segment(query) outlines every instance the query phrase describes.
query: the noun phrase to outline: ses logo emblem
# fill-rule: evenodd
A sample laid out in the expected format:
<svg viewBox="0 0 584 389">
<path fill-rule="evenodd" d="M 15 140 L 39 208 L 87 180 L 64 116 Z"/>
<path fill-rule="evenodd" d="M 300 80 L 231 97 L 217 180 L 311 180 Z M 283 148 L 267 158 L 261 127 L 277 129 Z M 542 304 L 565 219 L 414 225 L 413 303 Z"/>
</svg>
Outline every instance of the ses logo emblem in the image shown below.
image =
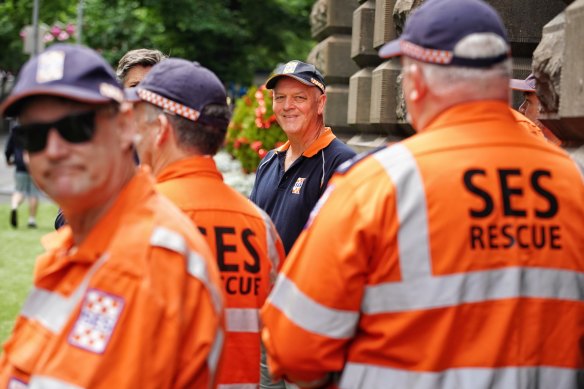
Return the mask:
<svg viewBox="0 0 584 389">
<path fill-rule="evenodd" d="M 305 178 L 299 177 L 294 185 L 291 192 L 294 194 L 299 194 L 305 180 Z"/>
</svg>

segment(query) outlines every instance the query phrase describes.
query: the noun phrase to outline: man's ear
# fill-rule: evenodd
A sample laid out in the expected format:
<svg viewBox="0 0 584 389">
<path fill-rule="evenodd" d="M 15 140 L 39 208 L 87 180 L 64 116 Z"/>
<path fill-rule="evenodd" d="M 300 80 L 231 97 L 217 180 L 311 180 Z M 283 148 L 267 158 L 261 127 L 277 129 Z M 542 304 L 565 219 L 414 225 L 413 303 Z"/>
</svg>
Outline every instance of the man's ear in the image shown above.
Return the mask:
<svg viewBox="0 0 584 389">
<path fill-rule="evenodd" d="M 162 113 L 158 115 L 157 120 L 158 125 L 157 126 L 155 136 L 155 143 L 158 147 L 162 145 L 169 140 L 173 140 L 173 129 L 171 124 L 168 118 L 165 114 Z"/>
<path fill-rule="evenodd" d="M 133 148 L 133 142 L 137 129 L 134 110 L 133 109 L 132 104 L 128 102 L 123 102 L 120 106 L 118 118 L 118 129 L 117 129 L 120 139 L 120 145 L 124 150 Z"/>
<path fill-rule="evenodd" d="M 323 115 L 327 97 L 326 93 L 322 93 L 318 96 L 317 101 L 317 111 L 318 115 Z"/>
<path fill-rule="evenodd" d="M 412 84 L 412 88 L 410 90 L 410 95 L 407 97 L 412 101 L 418 101 L 426 95 L 428 91 L 428 86 L 421 67 L 416 64 L 411 64 L 409 69 Z"/>
</svg>

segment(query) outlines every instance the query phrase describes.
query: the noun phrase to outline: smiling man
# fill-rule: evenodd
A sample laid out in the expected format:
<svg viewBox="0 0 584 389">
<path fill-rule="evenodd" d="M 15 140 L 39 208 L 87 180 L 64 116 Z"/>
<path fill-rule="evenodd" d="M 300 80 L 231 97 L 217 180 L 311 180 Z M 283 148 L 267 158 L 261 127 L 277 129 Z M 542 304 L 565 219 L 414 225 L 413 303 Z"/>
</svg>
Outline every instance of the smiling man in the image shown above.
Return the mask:
<svg viewBox="0 0 584 389">
<path fill-rule="evenodd" d="M 18 117 L 19 124 L 13 131 L 16 140 L 28 154 L 30 174 L 41 189 L 62 208 L 69 224 L 42 239 L 46 252 L 37 259 L 32 289 L 0 358 L 0 388 L 62 388 L 204 388 L 213 386 L 215 368 L 222 346 L 222 302 L 217 269 L 207 245 L 190 220 L 165 198 L 158 194 L 148 172 L 138 170 L 132 160 L 135 125 L 121 88 L 108 64 L 94 51 L 82 46 L 57 44 L 30 60 L 24 67 L 11 94 L 0 108 L 0 115 Z"/>
<path fill-rule="evenodd" d="M 324 78 L 314 65 L 294 60 L 279 67 L 266 83 L 266 87 L 273 90 L 273 109 L 278 123 L 286 134 L 288 140 L 283 146 L 269 152 L 259 165 L 250 199 L 270 215 L 283 242 L 286 252 L 290 250 L 305 224 L 312 209 L 326 188 L 328 182 L 335 170 L 340 164 L 354 156 L 355 152 L 335 137 L 330 127 L 325 127 L 323 116 L 327 97 Z"/>
</svg>

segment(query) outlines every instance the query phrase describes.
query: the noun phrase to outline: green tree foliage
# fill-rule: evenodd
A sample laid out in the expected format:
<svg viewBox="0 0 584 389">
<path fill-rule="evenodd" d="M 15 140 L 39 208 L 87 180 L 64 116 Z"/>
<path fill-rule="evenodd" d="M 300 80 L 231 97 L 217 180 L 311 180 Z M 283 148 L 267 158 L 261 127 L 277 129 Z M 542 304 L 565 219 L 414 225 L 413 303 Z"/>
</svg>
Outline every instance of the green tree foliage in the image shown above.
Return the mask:
<svg viewBox="0 0 584 389">
<path fill-rule="evenodd" d="M 212 69 L 226 82 L 236 82 L 246 85 L 250 84 L 255 71 L 270 71 L 279 63 L 295 58 L 304 59 L 314 43 L 310 37 L 309 15 L 314 0 L 84 0 L 83 43 L 100 51 L 113 66 L 126 51 L 139 47 L 157 48 L 169 55 L 195 60 Z M 3 49 L 0 58 L 0 68 L 15 71 L 27 58 L 22 52 L 22 41 L 19 34 L 24 25 L 31 24 L 32 0 L 7 0 L 0 3 L 0 45 Z M 43 23 L 50 24 L 59 21 L 63 23 L 76 21 L 77 0 L 41 0 L 40 18 Z"/>
<path fill-rule="evenodd" d="M 266 155 L 268 151 L 283 144 L 287 139 L 285 134 L 277 122 L 272 107 L 272 93 L 263 85 L 257 88 L 253 87 L 248 90 L 247 94 L 237 100 L 233 116 L 228 128 L 225 145 L 226 151 L 241 162 L 242 167 L 245 172 L 255 171 L 261 159 Z"/>
<path fill-rule="evenodd" d="M 20 31 L 27 25 L 32 25 L 33 0 L 6 0 L 0 2 L 0 68 L 15 73 L 27 59 L 28 55 L 23 53 L 24 42 L 20 36 Z M 40 21 L 48 25 L 58 21 L 67 20 L 75 20 L 70 16 L 75 14 L 75 4 L 68 0 L 41 0 L 39 9 Z"/>
</svg>

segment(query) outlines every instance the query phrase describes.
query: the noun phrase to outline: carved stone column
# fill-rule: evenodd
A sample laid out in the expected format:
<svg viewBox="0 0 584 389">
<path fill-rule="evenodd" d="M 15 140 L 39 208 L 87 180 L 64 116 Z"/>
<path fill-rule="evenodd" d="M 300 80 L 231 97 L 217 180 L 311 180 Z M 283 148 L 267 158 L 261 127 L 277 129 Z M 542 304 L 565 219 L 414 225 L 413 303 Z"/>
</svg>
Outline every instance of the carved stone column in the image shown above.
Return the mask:
<svg viewBox="0 0 584 389">
<path fill-rule="evenodd" d="M 357 0 L 316 0 L 311 13 L 311 29 L 313 38 L 319 41 L 309 55 L 307 61 L 314 64 L 323 74 L 327 85 L 327 102 L 324 115 L 325 125 L 332 127 L 336 134 L 346 139 L 352 131 L 348 123 L 349 80 L 352 74 L 360 69 L 351 58 L 351 35 L 353 19 L 353 12 L 358 6 Z"/>
<path fill-rule="evenodd" d="M 563 141 L 563 147 L 584 166 L 584 59 L 582 55 L 584 48 L 583 32 L 584 28 L 584 0 L 575 0 L 564 11 L 543 27 L 543 37 L 534 54 L 534 67 L 536 79 L 537 93 L 542 105 L 540 120 L 559 138 Z"/>
</svg>

